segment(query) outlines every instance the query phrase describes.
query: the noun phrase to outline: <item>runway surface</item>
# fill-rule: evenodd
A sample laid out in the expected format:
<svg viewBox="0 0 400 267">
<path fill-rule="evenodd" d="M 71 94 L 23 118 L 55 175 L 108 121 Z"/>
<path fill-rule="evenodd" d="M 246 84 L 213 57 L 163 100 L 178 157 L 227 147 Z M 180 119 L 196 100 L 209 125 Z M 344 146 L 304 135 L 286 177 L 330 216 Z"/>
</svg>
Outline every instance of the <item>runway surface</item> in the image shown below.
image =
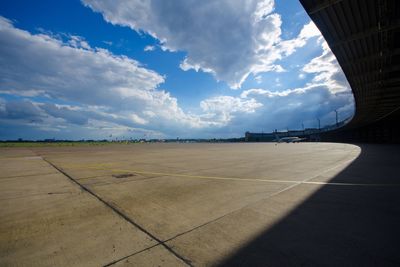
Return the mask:
<svg viewBox="0 0 400 267">
<path fill-rule="evenodd" d="M 397 243 L 400 223 L 400 148 L 396 146 L 318 143 L 280 144 L 267 143 L 207 144 L 140 144 L 91 146 L 18 148 L 0 148 L 0 266 L 111 266 L 239 266 L 310 266 L 321 265 L 398 266 L 400 262 Z"/>
</svg>

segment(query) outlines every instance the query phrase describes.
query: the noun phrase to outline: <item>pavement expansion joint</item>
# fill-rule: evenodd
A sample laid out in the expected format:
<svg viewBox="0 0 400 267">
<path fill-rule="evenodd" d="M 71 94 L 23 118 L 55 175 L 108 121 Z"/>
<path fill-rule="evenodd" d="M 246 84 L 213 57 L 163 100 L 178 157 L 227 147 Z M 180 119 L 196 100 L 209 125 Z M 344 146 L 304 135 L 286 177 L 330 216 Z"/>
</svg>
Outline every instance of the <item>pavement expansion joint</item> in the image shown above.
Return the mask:
<svg viewBox="0 0 400 267">
<path fill-rule="evenodd" d="M 156 244 L 141 250 L 125 256 L 121 258 L 115 260 L 107 264 L 103 265 L 103 267 L 106 267 L 111 266 L 130 257 L 134 256 L 141 253 L 149 250 L 162 244 L 160 243 L 158 243 Z"/>
<path fill-rule="evenodd" d="M 259 202 L 264 201 L 277 195 L 292 189 L 297 186 L 305 183 L 316 184 L 320 184 L 320 182 L 311 182 L 311 180 L 325 173 L 342 166 L 353 160 L 342 161 L 338 164 L 306 179 L 298 181 L 266 180 L 268 179 L 250 179 L 235 177 L 219 177 L 195 175 L 183 174 L 178 174 L 133 170 L 105 168 L 94 167 L 97 169 L 105 169 L 113 171 L 123 172 L 124 177 L 113 177 L 118 179 L 125 178 L 128 180 L 131 176 L 151 174 L 151 175 L 164 176 L 171 176 L 187 178 L 208 179 L 228 180 L 249 181 L 271 182 L 288 183 L 290 184 L 284 187 L 284 188 L 265 197 L 236 209 L 186 231 L 179 233 L 172 237 L 165 240 L 161 240 L 142 226 L 140 225 L 131 218 L 114 203 L 105 200 L 100 196 L 98 195 L 88 187 L 82 184 L 76 179 L 71 176 L 64 170 L 45 158 L 42 159 L 46 162 L 82 189 L 81 190 L 90 194 L 105 205 L 122 218 L 135 227 L 157 242 L 155 245 L 146 248 L 115 260 L 103 266 L 110 266 L 135 255 L 161 245 L 177 258 L 189 266 L 192 266 L 191 261 L 178 254 L 175 250 L 166 243 L 178 237 L 196 230 L 221 219 L 242 209 Z M 130 174 L 133 173 L 134 175 L 125 176 L 126 174 Z"/>
<path fill-rule="evenodd" d="M 176 238 L 194 231 L 207 225 L 217 221 L 236 212 L 256 203 L 263 201 L 264 201 L 279 194 L 289 190 L 298 185 L 302 183 L 303 182 L 298 182 L 295 184 L 293 184 L 282 189 L 266 197 L 250 203 L 239 208 L 231 211 L 214 219 L 204 223 L 186 231 L 180 233 L 170 238 L 163 241 L 164 242 L 168 242 Z"/>
<path fill-rule="evenodd" d="M 339 167 L 349 162 L 350 161 L 346 161 L 338 164 L 328 169 L 323 171 L 319 174 L 303 180 L 301 181 L 290 181 L 294 184 L 292 184 L 266 197 L 253 202 L 249 203 L 246 205 L 234 210 L 227 213 L 212 220 L 197 226 L 191 229 L 184 232 L 178 234 L 164 241 L 165 242 L 171 241 L 172 240 L 178 237 L 186 234 L 196 230 L 205 226 L 209 224 L 217 221 L 221 219 L 242 209 L 259 202 L 264 201 L 275 196 L 291 189 L 301 184 L 308 183 L 310 183 L 307 181 L 311 180 L 320 175 L 327 172 Z M 205 178 L 202 176 L 197 176 L 203 178 Z M 320 184 L 317 181 L 316 184 Z M 225 178 L 228 179 L 230 178 Z M 239 179 L 241 178 L 236 178 Z"/>
<path fill-rule="evenodd" d="M 105 205 L 118 215 L 124 219 L 129 223 L 143 232 L 158 243 L 157 245 L 161 245 L 166 249 L 172 254 L 179 259 L 189 266 L 192 266 L 191 261 L 187 259 L 180 255 L 176 252 L 164 242 L 134 221 L 127 215 L 120 210 L 117 206 L 106 201 L 90 189 L 81 184 L 75 179 L 60 168 L 45 158 L 42 159 L 74 183 L 79 186 L 82 190 L 87 192 Z"/>
</svg>

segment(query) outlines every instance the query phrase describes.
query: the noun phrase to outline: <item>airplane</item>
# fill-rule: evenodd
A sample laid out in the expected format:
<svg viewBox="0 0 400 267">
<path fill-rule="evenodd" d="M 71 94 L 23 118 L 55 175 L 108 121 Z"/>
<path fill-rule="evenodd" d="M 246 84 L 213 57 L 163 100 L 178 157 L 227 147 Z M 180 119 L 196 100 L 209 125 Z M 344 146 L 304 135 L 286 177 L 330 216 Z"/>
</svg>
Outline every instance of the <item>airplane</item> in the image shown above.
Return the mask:
<svg viewBox="0 0 400 267">
<path fill-rule="evenodd" d="M 283 142 L 290 143 L 295 143 L 300 142 L 306 140 L 306 138 L 302 138 L 294 136 L 292 137 L 285 137 L 279 138 L 279 136 L 277 135 L 274 136 L 276 137 L 275 141 L 279 143 Z"/>
</svg>

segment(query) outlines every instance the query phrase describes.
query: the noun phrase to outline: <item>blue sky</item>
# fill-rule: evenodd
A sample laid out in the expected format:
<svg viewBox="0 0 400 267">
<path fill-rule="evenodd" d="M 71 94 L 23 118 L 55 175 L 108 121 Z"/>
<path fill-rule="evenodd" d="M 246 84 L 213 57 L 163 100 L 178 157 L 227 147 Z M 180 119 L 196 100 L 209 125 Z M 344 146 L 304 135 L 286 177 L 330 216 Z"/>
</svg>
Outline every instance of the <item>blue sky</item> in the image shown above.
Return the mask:
<svg viewBox="0 0 400 267">
<path fill-rule="evenodd" d="M 298 1 L 244 0 L 197 1 L 193 0 L 164 1 L 160 0 L 129 0 L 35 1 L 5 0 L 0 5 L 0 139 L 99 139 L 120 137 L 131 138 L 223 138 L 244 136 L 244 131 L 263 132 L 279 130 L 317 127 L 319 117 L 322 125 L 334 124 L 336 108 L 342 120 L 354 113 L 354 103 L 350 88 L 334 56 L 317 29 Z"/>
</svg>

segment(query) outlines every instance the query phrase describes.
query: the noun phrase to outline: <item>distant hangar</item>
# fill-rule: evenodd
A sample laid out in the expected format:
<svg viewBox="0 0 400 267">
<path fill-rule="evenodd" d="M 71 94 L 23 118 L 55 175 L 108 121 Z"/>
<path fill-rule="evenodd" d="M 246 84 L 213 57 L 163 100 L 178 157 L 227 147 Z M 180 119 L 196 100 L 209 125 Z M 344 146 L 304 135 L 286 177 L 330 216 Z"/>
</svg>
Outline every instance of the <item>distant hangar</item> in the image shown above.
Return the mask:
<svg viewBox="0 0 400 267">
<path fill-rule="evenodd" d="M 345 74 L 354 94 L 356 110 L 355 115 L 351 122 L 341 129 L 323 135 L 321 139 L 330 141 L 381 142 L 400 143 L 400 36 L 400 0 L 299 0 L 322 34 L 335 55 Z"/>
</svg>

